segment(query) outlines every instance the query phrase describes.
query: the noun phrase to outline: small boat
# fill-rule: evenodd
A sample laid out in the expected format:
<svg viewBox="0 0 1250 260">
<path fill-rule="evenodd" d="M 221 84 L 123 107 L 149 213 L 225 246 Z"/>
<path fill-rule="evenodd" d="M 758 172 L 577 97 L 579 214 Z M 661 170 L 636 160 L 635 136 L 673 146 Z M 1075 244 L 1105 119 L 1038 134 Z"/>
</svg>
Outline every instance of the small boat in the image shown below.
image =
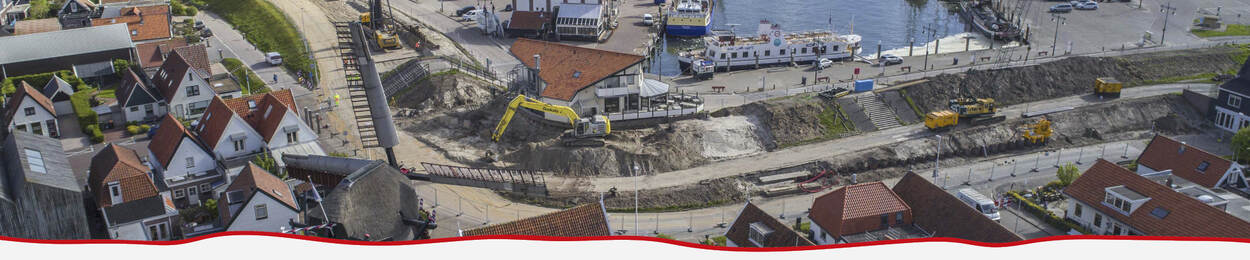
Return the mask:
<svg viewBox="0 0 1250 260">
<path fill-rule="evenodd" d="M 694 73 L 696 69 L 691 69 L 691 64 L 701 64 L 712 63 L 715 69 L 761 65 L 817 62 L 822 59 L 839 60 L 850 60 L 859 48 L 862 37 L 858 35 L 843 35 L 828 31 L 812 31 L 793 33 L 784 33 L 779 25 L 762 19 L 758 28 L 757 35 L 745 36 L 738 36 L 729 31 L 714 30 L 711 35 L 703 37 L 704 47 L 679 53 L 677 56 L 681 70 L 685 73 Z"/>
<path fill-rule="evenodd" d="M 666 13 L 666 25 L 665 30 L 667 35 L 678 37 L 700 37 L 708 34 L 712 20 L 713 8 L 713 0 L 679 0 L 672 3 L 669 9 Z"/>
<path fill-rule="evenodd" d="M 1021 38 L 1021 31 L 1019 27 L 1002 17 L 991 9 L 990 2 L 984 1 L 968 1 L 960 3 L 960 16 L 972 27 L 977 31 L 990 38 L 996 40 L 1014 40 Z"/>
</svg>

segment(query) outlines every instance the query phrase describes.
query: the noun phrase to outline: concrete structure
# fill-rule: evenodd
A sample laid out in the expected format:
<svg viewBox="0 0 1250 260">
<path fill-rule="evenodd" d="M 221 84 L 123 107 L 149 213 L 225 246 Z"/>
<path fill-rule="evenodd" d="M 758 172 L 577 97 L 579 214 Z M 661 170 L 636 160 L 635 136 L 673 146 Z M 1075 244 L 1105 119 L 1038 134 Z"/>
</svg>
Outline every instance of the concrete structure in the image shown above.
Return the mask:
<svg viewBox="0 0 1250 260">
<path fill-rule="evenodd" d="M 0 174 L 0 236 L 34 239 L 86 239 L 90 237 L 87 226 L 86 213 L 81 185 L 77 182 L 59 140 L 23 132 L 11 132 L 4 140 L 2 158 L 3 170 Z"/>
<path fill-rule="evenodd" d="M 134 44 L 128 36 L 126 25 L 111 25 L 5 37 L 0 37 L 0 45 L 6 50 L 0 53 L 0 76 L 6 77 L 72 69 L 73 65 L 94 63 L 119 59 L 134 60 Z"/>
<path fill-rule="evenodd" d="M 1175 175 L 1207 188 L 1227 188 L 1247 190 L 1250 186 L 1247 182 L 1242 166 L 1231 161 L 1171 138 L 1156 134 L 1138 159 L 1137 173 L 1142 175 L 1163 171 L 1170 171 Z"/>
<path fill-rule="evenodd" d="M 1195 197 L 1169 186 L 1169 178 L 1163 179 L 1163 183 L 1136 174 L 1113 163 L 1100 159 L 1062 192 L 1069 202 L 1065 217 L 1075 221 L 1095 234 L 1114 235 L 1187 236 L 1243 238 L 1250 237 L 1250 223 L 1229 214 Z"/>
<path fill-rule="evenodd" d="M 812 221 L 813 242 L 821 245 L 912 238 L 930 237 L 928 233 L 913 225 L 912 209 L 880 181 L 847 186 L 826 194 L 815 199 L 811 208 L 810 217 Z"/>
<path fill-rule="evenodd" d="M 188 59 L 183 58 L 181 53 L 175 52 L 170 54 L 159 70 L 152 77 L 153 86 L 168 105 L 170 113 L 176 117 L 190 120 L 199 119 L 208 107 L 210 102 L 215 96 L 207 80 L 210 75 L 194 68 Z"/>
<path fill-rule="evenodd" d="M 256 165 L 249 162 L 247 166 L 231 183 L 220 196 L 226 203 L 219 204 L 220 220 L 227 231 L 250 231 L 279 232 L 284 227 L 288 227 L 290 222 L 300 220 L 300 209 L 290 188 L 280 179 Z"/>
<path fill-rule="evenodd" d="M 5 105 L 4 116 L 1 120 L 9 132 L 26 132 L 56 138 L 61 134 L 56 119 L 56 112 L 53 102 L 24 81 L 19 83 L 14 93 L 10 96 Z"/>
<path fill-rule="evenodd" d="M 185 128 L 180 121 L 167 113 L 160 123 L 156 132 L 148 146 L 149 150 L 148 161 L 152 168 L 157 180 L 158 185 L 170 191 L 175 206 L 182 209 L 188 205 L 198 205 L 203 200 L 214 197 L 212 191 L 214 187 L 224 183 L 222 168 L 206 147 L 202 145 L 198 138 Z"/>
<path fill-rule="evenodd" d="M 182 238 L 181 219 L 168 194 L 159 192 L 155 183 L 150 176 L 150 170 L 142 161 L 135 151 L 121 146 L 110 144 L 93 157 L 88 173 L 88 193 L 92 194 L 105 223 L 109 238 L 123 240 L 145 240 L 150 241 L 173 240 Z"/>
<path fill-rule="evenodd" d="M 167 114 L 167 107 L 162 99 L 159 99 L 154 90 L 148 87 L 147 82 L 144 78 L 132 70 L 128 69 L 122 83 L 115 92 L 117 99 L 119 108 L 122 112 L 124 121 L 129 122 L 150 122 L 158 120 L 162 116 Z"/>
</svg>

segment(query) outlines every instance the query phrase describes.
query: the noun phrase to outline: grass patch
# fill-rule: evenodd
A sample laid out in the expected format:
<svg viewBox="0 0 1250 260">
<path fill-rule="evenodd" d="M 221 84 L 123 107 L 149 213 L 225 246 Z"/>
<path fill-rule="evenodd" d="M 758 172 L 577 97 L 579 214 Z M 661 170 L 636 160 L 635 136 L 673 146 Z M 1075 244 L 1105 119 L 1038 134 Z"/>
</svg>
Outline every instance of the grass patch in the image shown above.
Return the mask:
<svg viewBox="0 0 1250 260">
<path fill-rule="evenodd" d="M 1168 77 L 1159 79 L 1142 81 L 1131 85 L 1134 86 L 1154 85 L 1161 84 L 1165 84 L 1174 83 L 1178 82 L 1191 80 L 1210 79 L 1215 77 L 1218 73 L 1202 73 L 1192 75 Z"/>
<path fill-rule="evenodd" d="M 901 96 L 902 96 L 916 115 L 920 118 L 924 118 L 924 114 L 920 108 L 914 101 L 907 93 L 906 90 L 898 90 L 900 95 Z"/>
<path fill-rule="evenodd" d="M 639 208 L 638 213 L 656 213 L 669 212 L 682 211 L 721 206 L 735 201 L 727 199 L 723 199 L 721 200 L 712 201 L 701 203 L 693 203 L 660 207 L 655 207 Z M 633 213 L 635 208 L 629 207 L 627 208 L 610 208 L 606 210 L 611 213 Z"/>
<path fill-rule="evenodd" d="M 237 30 L 244 34 L 245 39 L 263 52 L 279 52 L 283 58 L 283 66 L 291 72 L 302 72 L 306 75 L 313 72 L 313 62 L 309 57 L 309 50 L 306 49 L 302 36 L 291 21 L 271 3 L 261 0 L 205 0 L 209 10 L 222 17 Z"/>
<path fill-rule="evenodd" d="M 1201 38 L 1219 37 L 1228 36 L 1245 36 L 1250 35 L 1250 25 L 1236 24 L 1227 24 L 1226 29 L 1227 30 L 1221 31 L 1198 29 L 1192 29 L 1190 32 L 1197 36 Z"/>
<path fill-rule="evenodd" d="M 115 93 L 116 89 L 104 89 L 96 92 L 96 97 L 116 99 Z"/>
<path fill-rule="evenodd" d="M 227 58 L 222 60 L 223 66 L 233 75 L 237 82 L 241 87 L 242 95 L 245 96 L 253 94 L 269 93 L 269 88 L 265 85 L 264 81 L 249 68 L 243 64 L 240 60 L 232 58 Z"/>
<path fill-rule="evenodd" d="M 797 142 L 780 144 L 777 149 L 781 149 L 825 141 L 835 139 L 849 133 L 853 132 L 855 128 L 852 122 L 843 119 L 848 118 L 842 110 L 838 106 L 835 105 L 828 107 L 817 116 L 821 125 L 825 127 L 826 131 L 823 136 Z"/>
</svg>

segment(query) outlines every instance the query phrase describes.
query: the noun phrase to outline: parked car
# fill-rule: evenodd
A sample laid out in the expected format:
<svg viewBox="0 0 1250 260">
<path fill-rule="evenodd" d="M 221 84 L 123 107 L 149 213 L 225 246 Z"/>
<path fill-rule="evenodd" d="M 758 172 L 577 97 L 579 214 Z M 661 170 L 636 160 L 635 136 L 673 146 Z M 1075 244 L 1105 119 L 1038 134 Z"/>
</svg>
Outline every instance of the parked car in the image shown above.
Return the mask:
<svg viewBox="0 0 1250 260">
<path fill-rule="evenodd" d="M 1074 9 L 1073 8 L 1072 4 L 1066 3 L 1062 4 L 1059 4 L 1052 6 L 1049 8 L 1049 12 L 1056 13 L 1061 13 L 1059 12 L 1065 13 L 1070 12 Z"/>
<path fill-rule="evenodd" d="M 269 52 L 265 54 L 266 56 L 266 60 L 269 64 L 274 65 L 278 65 L 282 64 L 283 59 L 281 55 L 277 52 Z"/>
<path fill-rule="evenodd" d="M 817 64 L 819 69 L 827 68 L 831 66 L 832 66 L 833 62 L 832 60 L 825 58 L 823 58 L 819 60 Z"/>
<path fill-rule="evenodd" d="M 513 11 L 514 9 L 512 5 L 513 4 L 507 4 L 504 9 L 503 11 L 507 12 L 508 11 Z"/>
<path fill-rule="evenodd" d="M 1087 1 L 1089 2 L 1081 2 L 1075 5 L 1074 6 L 1075 9 L 1082 10 L 1096 10 L 1098 9 L 1098 5 L 1097 3 L 1092 1 Z"/>
<path fill-rule="evenodd" d="M 456 11 L 455 16 L 459 17 L 464 15 L 466 13 L 473 10 L 477 10 L 475 6 L 466 6 Z"/>
<path fill-rule="evenodd" d="M 213 34 L 211 30 L 212 29 L 204 28 L 201 32 L 200 34 L 201 38 L 205 38 L 212 37 L 213 35 Z"/>
<path fill-rule="evenodd" d="M 904 59 L 900 57 L 892 54 L 883 54 L 879 60 L 880 63 L 887 66 L 890 65 L 895 64 L 899 64 L 903 63 Z"/>
<path fill-rule="evenodd" d="M 462 19 L 465 21 L 476 21 L 482 13 L 482 10 L 470 10 L 462 15 Z"/>
<path fill-rule="evenodd" d="M 195 21 L 194 26 L 195 29 L 200 30 L 205 28 L 205 26 L 203 22 L 201 21 Z"/>
<path fill-rule="evenodd" d="M 642 18 L 642 23 L 647 26 L 651 26 L 654 25 L 655 20 L 653 15 L 648 13 L 649 14 L 644 14 Z"/>
</svg>

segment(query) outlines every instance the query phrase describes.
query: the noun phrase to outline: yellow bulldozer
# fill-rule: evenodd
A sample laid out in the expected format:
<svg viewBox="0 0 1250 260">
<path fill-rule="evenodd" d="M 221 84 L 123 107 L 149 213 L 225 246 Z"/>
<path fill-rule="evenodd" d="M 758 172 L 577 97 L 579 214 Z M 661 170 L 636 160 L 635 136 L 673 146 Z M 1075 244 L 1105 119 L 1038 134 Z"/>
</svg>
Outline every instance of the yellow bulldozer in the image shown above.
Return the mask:
<svg viewBox="0 0 1250 260">
<path fill-rule="evenodd" d="M 969 118 L 968 122 L 975 125 L 1000 122 L 1005 120 L 1006 116 L 996 116 L 997 110 L 996 104 L 994 100 L 990 98 L 958 98 L 948 101 L 949 110 L 936 111 L 926 114 L 924 121 L 926 128 L 936 131 L 940 130 L 944 130 L 959 124 L 961 118 Z"/>
<path fill-rule="evenodd" d="M 523 96 L 518 94 L 509 104 L 503 116 L 498 123 L 492 135 L 492 140 L 497 142 L 501 139 L 518 107 L 523 107 L 561 116 L 567 118 L 573 130 L 562 137 L 563 145 L 568 146 L 604 146 L 603 139 L 610 134 L 611 129 L 610 122 L 605 116 L 597 115 L 587 118 L 581 118 L 571 107 L 550 104 Z"/>
<path fill-rule="evenodd" d="M 1052 134 L 1053 130 L 1051 127 L 1052 122 L 1043 117 L 1035 123 L 1025 124 L 1021 129 L 1023 138 L 1031 144 L 1044 144 Z"/>
<path fill-rule="evenodd" d="M 1116 98 L 1120 97 L 1121 92 L 1123 84 L 1115 78 L 1109 77 L 1096 78 L 1094 89 L 1094 94 L 1101 98 L 1103 97 Z"/>
<path fill-rule="evenodd" d="M 376 24 L 373 13 L 378 13 L 380 18 L 381 10 L 381 0 L 372 0 L 371 7 L 377 11 L 363 12 L 359 14 L 360 23 L 372 29 L 375 35 L 375 40 L 379 47 L 386 49 L 401 48 L 398 38 L 395 34 L 394 26 L 386 22 L 382 19 L 376 19 Z"/>
</svg>

